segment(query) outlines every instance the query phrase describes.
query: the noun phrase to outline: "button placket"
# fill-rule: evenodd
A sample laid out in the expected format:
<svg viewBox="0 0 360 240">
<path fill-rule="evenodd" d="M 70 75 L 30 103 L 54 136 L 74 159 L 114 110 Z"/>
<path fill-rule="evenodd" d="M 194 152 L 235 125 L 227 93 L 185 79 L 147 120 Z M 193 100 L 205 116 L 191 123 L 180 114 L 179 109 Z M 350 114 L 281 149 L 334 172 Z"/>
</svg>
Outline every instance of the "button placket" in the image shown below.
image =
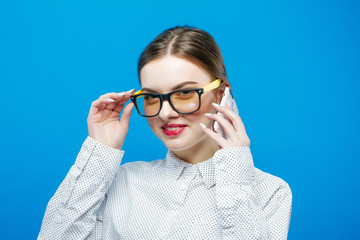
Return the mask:
<svg viewBox="0 0 360 240">
<path fill-rule="evenodd" d="M 179 181 L 178 186 L 179 191 L 177 192 L 176 196 L 177 202 L 179 205 L 183 205 L 185 201 L 191 179 L 190 180 L 190 176 L 188 176 L 183 178 L 182 178 L 177 181 Z"/>
<path fill-rule="evenodd" d="M 179 185 L 180 190 L 183 191 L 187 190 L 188 185 L 189 184 L 185 182 L 181 182 Z"/>
<path fill-rule="evenodd" d="M 196 177 L 197 173 L 197 168 L 193 166 L 189 166 L 185 167 L 181 175 L 177 181 L 176 183 L 176 187 L 178 190 L 176 192 L 174 205 L 173 206 L 167 215 L 167 224 L 164 228 L 162 232 L 160 232 L 159 237 L 161 239 L 167 239 L 168 234 L 171 232 L 171 228 L 176 221 L 185 203 L 186 197 L 190 186 L 193 179 Z"/>
<path fill-rule="evenodd" d="M 183 172 L 178 181 L 178 187 L 179 191 L 177 195 L 178 202 L 182 205 L 183 204 L 184 204 L 189 187 L 193 179 L 196 177 L 197 173 L 197 167 L 195 166 L 186 166 L 183 171 Z"/>
</svg>

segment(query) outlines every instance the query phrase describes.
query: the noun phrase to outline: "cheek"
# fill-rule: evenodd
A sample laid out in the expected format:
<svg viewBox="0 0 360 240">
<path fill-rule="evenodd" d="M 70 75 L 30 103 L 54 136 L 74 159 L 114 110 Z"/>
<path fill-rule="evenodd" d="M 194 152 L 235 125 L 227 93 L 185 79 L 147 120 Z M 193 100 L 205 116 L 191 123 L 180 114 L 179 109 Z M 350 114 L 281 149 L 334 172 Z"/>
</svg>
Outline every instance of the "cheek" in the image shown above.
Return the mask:
<svg viewBox="0 0 360 240">
<path fill-rule="evenodd" d="M 217 103 L 217 100 L 215 96 L 213 95 L 207 95 L 209 96 L 205 97 L 202 99 L 200 111 L 204 113 L 212 113 L 216 111 L 214 109 L 212 103 Z"/>
<path fill-rule="evenodd" d="M 215 97 L 213 96 L 209 96 L 201 99 L 201 106 L 199 110 L 199 111 L 196 112 L 187 116 L 189 121 L 194 122 L 201 122 L 207 125 L 212 121 L 203 115 L 206 113 L 215 113 L 215 111 L 212 105 L 213 102 L 215 102 Z"/>
<path fill-rule="evenodd" d="M 149 126 L 152 130 L 153 132 L 156 126 L 156 117 L 153 118 L 147 118 L 147 121 Z"/>
</svg>

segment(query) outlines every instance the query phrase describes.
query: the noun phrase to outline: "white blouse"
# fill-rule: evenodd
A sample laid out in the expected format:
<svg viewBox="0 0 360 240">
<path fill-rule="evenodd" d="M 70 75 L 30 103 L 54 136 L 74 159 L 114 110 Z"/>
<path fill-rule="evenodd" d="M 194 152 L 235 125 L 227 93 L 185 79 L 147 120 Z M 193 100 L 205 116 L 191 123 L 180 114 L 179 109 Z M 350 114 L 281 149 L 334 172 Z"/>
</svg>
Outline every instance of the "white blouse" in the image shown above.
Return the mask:
<svg viewBox="0 0 360 240">
<path fill-rule="evenodd" d="M 292 193 L 287 183 L 279 178 L 264 172 L 254 167 L 251 153 L 249 147 L 232 147 L 218 150 L 211 159 L 193 165 L 179 159 L 169 150 L 164 160 L 130 162 L 119 166 L 125 151 L 112 148 L 87 137 L 81 148 L 75 163 L 48 204 L 42 224 L 38 239 L 138 239 L 287 239 L 292 205 Z"/>
</svg>

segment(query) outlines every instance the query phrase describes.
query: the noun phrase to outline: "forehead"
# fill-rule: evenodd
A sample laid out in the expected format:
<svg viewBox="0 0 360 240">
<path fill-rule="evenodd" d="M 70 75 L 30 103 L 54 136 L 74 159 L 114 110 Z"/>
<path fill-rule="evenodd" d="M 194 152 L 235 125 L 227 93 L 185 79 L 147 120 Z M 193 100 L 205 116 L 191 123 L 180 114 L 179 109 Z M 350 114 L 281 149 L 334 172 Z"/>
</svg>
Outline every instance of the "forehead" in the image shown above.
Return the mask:
<svg viewBox="0 0 360 240">
<path fill-rule="evenodd" d="M 144 66 L 141 71 L 140 74 L 142 88 L 149 88 L 161 92 L 165 92 L 170 90 L 171 88 L 184 82 L 193 82 L 192 86 L 203 87 L 211 81 L 211 76 L 203 69 L 187 60 L 173 56 L 167 55 L 167 56 L 151 61 Z"/>
</svg>

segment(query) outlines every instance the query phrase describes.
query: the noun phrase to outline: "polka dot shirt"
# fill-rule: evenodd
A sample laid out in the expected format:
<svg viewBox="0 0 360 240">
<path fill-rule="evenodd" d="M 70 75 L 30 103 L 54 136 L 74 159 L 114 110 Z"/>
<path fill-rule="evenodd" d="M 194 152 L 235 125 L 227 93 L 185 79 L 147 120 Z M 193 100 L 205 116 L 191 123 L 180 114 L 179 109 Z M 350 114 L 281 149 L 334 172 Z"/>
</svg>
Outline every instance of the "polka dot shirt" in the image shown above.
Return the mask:
<svg viewBox="0 0 360 240">
<path fill-rule="evenodd" d="M 165 159 L 148 162 L 139 161 L 127 163 L 120 166 L 124 151 L 115 149 L 95 141 L 92 137 L 87 137 L 78 155 L 74 164 L 47 206 L 38 239 L 204 239 L 286 239 L 290 222 L 292 203 L 292 194 L 288 184 L 279 178 L 264 172 L 254 167 L 250 149 L 246 147 L 232 147 L 218 150 L 211 159 L 193 165 L 179 159 L 169 150 Z"/>
</svg>

